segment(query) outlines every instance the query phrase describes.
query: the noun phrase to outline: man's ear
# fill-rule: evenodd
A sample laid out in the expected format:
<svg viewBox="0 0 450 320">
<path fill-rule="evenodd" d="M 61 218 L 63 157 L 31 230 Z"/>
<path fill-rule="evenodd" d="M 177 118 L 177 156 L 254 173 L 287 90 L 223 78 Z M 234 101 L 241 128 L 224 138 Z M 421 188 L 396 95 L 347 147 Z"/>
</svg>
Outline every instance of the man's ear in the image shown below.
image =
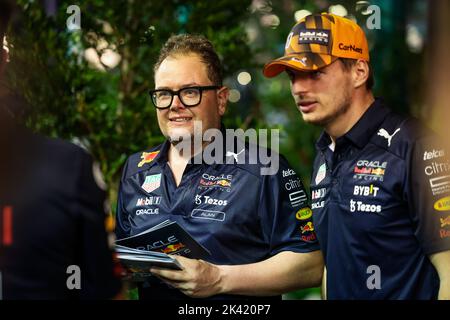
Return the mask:
<svg viewBox="0 0 450 320">
<path fill-rule="evenodd" d="M 223 87 L 219 89 L 217 94 L 218 102 L 218 111 L 220 116 L 223 116 L 225 113 L 229 96 L 229 88 L 224 86 Z"/>
<path fill-rule="evenodd" d="M 366 82 L 369 76 L 370 69 L 369 68 L 368 62 L 360 59 L 355 64 L 352 69 L 352 73 L 354 85 L 354 88 L 358 88 L 361 86 L 365 85 Z"/>
</svg>

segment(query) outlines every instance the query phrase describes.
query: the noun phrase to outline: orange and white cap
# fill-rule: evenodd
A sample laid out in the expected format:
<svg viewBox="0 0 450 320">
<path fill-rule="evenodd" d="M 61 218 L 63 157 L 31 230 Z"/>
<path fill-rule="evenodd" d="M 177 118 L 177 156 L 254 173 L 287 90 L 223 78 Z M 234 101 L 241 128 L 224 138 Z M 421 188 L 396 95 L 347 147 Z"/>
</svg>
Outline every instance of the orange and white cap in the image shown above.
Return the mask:
<svg viewBox="0 0 450 320">
<path fill-rule="evenodd" d="M 369 61 L 369 56 L 368 43 L 364 32 L 357 24 L 350 20 L 333 14 L 323 13 L 307 16 L 299 21 L 292 29 L 288 36 L 286 43 L 284 56 L 268 63 L 264 66 L 263 73 L 266 77 L 273 77 L 284 71 L 287 67 L 297 69 L 303 71 L 311 71 L 320 69 L 332 63 L 338 58 L 360 59 Z"/>
</svg>

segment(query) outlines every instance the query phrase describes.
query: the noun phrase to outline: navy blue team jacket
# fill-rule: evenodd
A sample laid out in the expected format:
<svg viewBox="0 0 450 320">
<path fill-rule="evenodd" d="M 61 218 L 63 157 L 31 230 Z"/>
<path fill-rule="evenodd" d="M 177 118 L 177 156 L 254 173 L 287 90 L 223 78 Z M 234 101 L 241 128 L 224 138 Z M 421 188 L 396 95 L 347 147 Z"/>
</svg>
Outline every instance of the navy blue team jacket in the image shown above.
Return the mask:
<svg viewBox="0 0 450 320">
<path fill-rule="evenodd" d="M 450 249 L 450 208 L 448 198 L 450 187 L 449 171 L 450 164 L 445 157 L 445 152 L 432 132 L 426 129 L 416 120 L 398 115 L 390 111 L 380 100 L 376 100 L 348 133 L 337 139 L 334 152 L 330 149 L 331 139 L 324 132 L 317 143 L 317 155 L 312 176 L 312 201 L 313 219 L 320 245 L 323 252 L 327 269 L 327 293 L 329 299 L 436 299 L 439 287 L 438 274 L 428 258 L 430 254 Z"/>
<path fill-rule="evenodd" d="M 210 251 L 212 255 L 208 261 L 215 264 L 235 265 L 252 263 L 262 261 L 283 251 L 306 252 L 318 250 L 318 246 L 306 192 L 301 181 L 284 158 L 280 156 L 280 167 L 276 175 L 260 175 L 261 164 L 249 164 L 249 150 L 247 145 L 244 153 L 239 153 L 243 150 L 232 150 L 240 157 L 246 157 L 244 163 L 238 158 L 238 164 L 235 160 L 230 164 L 226 163 L 228 157 L 225 151 L 222 163 L 206 164 L 188 164 L 184 172 L 180 185 L 177 187 L 167 161 L 167 152 L 170 145 L 167 141 L 158 147 L 130 156 L 125 165 L 119 191 L 116 231 L 117 238 L 122 238 L 139 233 L 167 219 L 180 223 L 193 237 Z M 183 294 L 160 283 L 152 282 L 140 286 L 140 299 L 187 299 Z M 216 298 L 230 298 L 233 296 L 224 295 Z"/>
</svg>

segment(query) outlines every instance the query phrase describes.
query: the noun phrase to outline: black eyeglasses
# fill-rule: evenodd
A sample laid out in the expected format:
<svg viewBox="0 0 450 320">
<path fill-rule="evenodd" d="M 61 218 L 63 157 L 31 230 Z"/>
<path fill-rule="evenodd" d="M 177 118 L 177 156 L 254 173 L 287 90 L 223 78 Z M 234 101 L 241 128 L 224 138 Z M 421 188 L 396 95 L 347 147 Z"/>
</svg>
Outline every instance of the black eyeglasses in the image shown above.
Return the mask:
<svg viewBox="0 0 450 320">
<path fill-rule="evenodd" d="M 202 96 L 202 92 L 206 90 L 216 90 L 220 88 L 220 86 L 194 86 L 192 87 L 188 87 L 175 91 L 168 89 L 164 89 L 150 90 L 149 93 L 152 99 L 154 106 L 159 109 L 165 109 L 170 107 L 172 103 L 174 95 L 177 95 L 185 107 L 192 107 L 200 104 Z"/>
</svg>

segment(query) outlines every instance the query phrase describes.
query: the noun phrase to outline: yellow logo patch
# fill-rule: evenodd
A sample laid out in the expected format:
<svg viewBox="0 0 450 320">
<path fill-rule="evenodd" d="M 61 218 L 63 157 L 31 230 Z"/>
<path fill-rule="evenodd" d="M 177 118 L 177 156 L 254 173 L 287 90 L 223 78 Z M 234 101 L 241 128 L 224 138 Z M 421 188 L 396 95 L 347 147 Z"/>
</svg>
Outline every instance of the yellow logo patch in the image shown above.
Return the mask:
<svg viewBox="0 0 450 320">
<path fill-rule="evenodd" d="M 159 151 L 154 151 L 156 152 L 143 152 L 141 156 L 141 159 L 143 159 L 139 162 L 138 167 L 142 167 L 143 165 L 147 163 L 151 163 L 154 159 L 159 153 Z"/>
<path fill-rule="evenodd" d="M 448 196 L 443 198 L 442 198 L 435 202 L 434 207 L 435 210 L 440 211 L 446 211 L 450 210 L 450 197 Z"/>
<path fill-rule="evenodd" d="M 298 211 L 297 211 L 296 215 L 296 219 L 299 220 L 304 220 L 309 219 L 312 215 L 312 210 L 309 208 L 303 208 Z"/>
</svg>

